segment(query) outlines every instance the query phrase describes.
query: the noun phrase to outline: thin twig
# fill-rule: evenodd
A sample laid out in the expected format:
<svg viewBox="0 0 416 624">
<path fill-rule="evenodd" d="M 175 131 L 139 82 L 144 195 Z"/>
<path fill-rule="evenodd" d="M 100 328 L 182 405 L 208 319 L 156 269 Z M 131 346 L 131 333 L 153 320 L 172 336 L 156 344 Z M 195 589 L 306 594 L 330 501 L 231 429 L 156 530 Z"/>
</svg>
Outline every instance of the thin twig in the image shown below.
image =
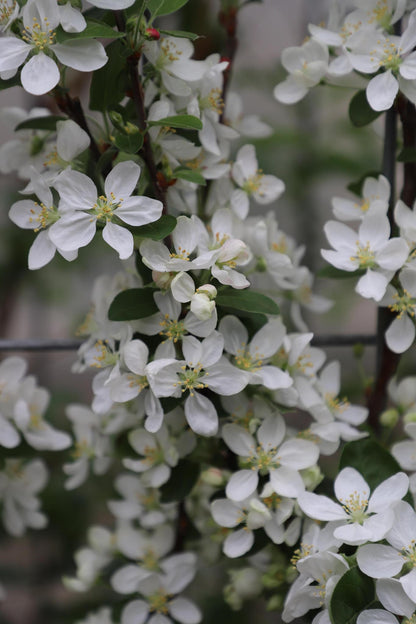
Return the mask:
<svg viewBox="0 0 416 624">
<path fill-rule="evenodd" d="M 96 162 L 100 158 L 101 154 L 96 142 L 90 130 L 81 104 L 78 98 L 71 98 L 69 94 L 65 93 L 64 95 L 55 95 L 55 100 L 60 110 L 70 117 L 74 121 L 86 132 L 90 139 L 90 150 Z"/>
<path fill-rule="evenodd" d="M 237 21 L 238 7 L 229 7 L 228 9 L 220 11 L 218 18 L 220 23 L 224 28 L 226 32 L 226 39 L 224 47 L 224 52 L 222 60 L 226 60 L 229 62 L 228 66 L 224 72 L 223 77 L 222 100 L 225 103 L 227 93 L 230 81 L 234 58 L 236 54 L 238 46 L 238 40 L 236 36 L 237 26 Z M 220 118 L 220 122 L 223 122 L 224 110 L 223 111 Z"/>
<path fill-rule="evenodd" d="M 159 181 L 158 173 L 147 127 L 143 91 L 139 76 L 138 67 L 141 54 L 138 50 L 133 52 L 127 59 L 127 65 L 131 86 L 131 96 L 134 102 L 138 126 L 143 134 L 143 148 L 142 146 L 143 157 L 148 169 L 154 190 L 155 196 L 163 205 L 163 214 L 167 214 L 167 207 L 165 190 Z M 121 10 L 115 12 L 117 26 L 121 33 L 125 31 L 125 19 Z"/>
<path fill-rule="evenodd" d="M 79 348 L 82 343 L 82 340 L 66 339 L 23 339 L 19 340 L 11 339 L 0 339 L 0 351 L 46 351 L 75 350 Z M 312 340 L 312 345 L 320 347 L 345 347 L 352 346 L 359 344 L 370 346 L 376 345 L 377 336 L 369 334 L 349 334 L 345 335 L 333 334 L 316 335 Z"/>
<path fill-rule="evenodd" d="M 367 402 L 369 410 L 368 422 L 375 432 L 380 429 L 379 415 L 385 408 L 387 401 L 387 385 L 389 380 L 395 373 L 399 362 L 400 356 L 389 349 L 385 341 L 385 333 L 394 316 L 388 307 L 379 307 L 377 317 L 377 345 L 375 381 Z M 395 199 L 395 175 L 397 132 L 397 113 L 394 107 L 387 111 L 385 121 L 385 129 L 382 172 L 389 181 L 391 187 L 390 202 L 388 216 L 392 232 L 394 227 L 394 219 L 393 214 Z"/>
</svg>

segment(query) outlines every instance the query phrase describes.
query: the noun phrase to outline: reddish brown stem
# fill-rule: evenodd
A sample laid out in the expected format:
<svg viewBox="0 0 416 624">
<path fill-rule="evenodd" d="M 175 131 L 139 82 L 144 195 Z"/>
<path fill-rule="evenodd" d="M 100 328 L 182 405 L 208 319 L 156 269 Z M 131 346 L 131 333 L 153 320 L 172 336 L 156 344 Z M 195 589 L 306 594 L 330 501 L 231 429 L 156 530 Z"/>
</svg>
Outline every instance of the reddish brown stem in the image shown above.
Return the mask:
<svg viewBox="0 0 416 624">
<path fill-rule="evenodd" d="M 225 102 L 226 97 L 229 86 L 234 58 L 236 54 L 238 46 L 238 40 L 236 36 L 237 26 L 237 21 L 238 7 L 229 7 L 228 9 L 220 10 L 218 18 L 220 23 L 224 28 L 226 32 L 226 40 L 224 48 L 224 54 L 221 60 L 225 60 L 229 62 L 228 66 L 224 72 L 223 77 L 222 99 Z M 224 113 L 222 113 L 220 120 L 222 123 L 223 119 Z"/>
<path fill-rule="evenodd" d="M 376 380 L 368 401 L 369 413 L 368 422 L 376 432 L 380 428 L 379 415 L 385 409 L 387 401 L 387 385 L 392 376 L 396 373 L 400 360 L 400 354 L 393 353 L 387 346 L 384 338 L 385 332 L 390 324 L 395 319 L 395 314 L 387 308 L 380 308 L 378 315 L 378 325 L 377 329 L 378 339 Z M 393 109 L 387 113 L 386 131 L 385 148 L 383 171 L 390 181 L 392 186 L 392 200 L 388 214 L 393 234 L 395 227 L 393 215 L 394 203 L 394 169 L 393 160 L 395 160 L 396 142 L 395 130 L 396 124 L 396 113 Z M 416 146 L 416 107 L 401 94 L 397 101 L 397 111 L 401 120 L 403 137 L 403 147 L 414 150 Z M 416 163 L 407 161 L 404 165 L 404 179 L 401 198 L 407 206 L 412 206 L 416 199 Z"/>
</svg>

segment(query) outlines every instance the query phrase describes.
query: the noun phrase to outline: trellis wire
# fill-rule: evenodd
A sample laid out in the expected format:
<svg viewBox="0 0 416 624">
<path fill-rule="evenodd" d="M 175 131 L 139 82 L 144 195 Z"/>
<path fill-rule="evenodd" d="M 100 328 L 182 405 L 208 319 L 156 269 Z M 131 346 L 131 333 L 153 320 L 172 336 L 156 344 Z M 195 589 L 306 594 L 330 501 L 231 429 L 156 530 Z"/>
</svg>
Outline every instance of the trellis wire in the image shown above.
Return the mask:
<svg viewBox="0 0 416 624">
<path fill-rule="evenodd" d="M 6 339 L 0 339 L 0 351 L 28 351 L 32 352 L 53 351 L 73 351 L 78 349 L 83 341 L 72 339 L 24 339 L 20 340 Z M 330 334 L 316 335 L 312 340 L 312 345 L 319 347 L 345 347 L 360 344 L 367 346 L 375 346 L 377 341 L 377 336 L 372 334 L 354 334 L 350 335 Z"/>
</svg>

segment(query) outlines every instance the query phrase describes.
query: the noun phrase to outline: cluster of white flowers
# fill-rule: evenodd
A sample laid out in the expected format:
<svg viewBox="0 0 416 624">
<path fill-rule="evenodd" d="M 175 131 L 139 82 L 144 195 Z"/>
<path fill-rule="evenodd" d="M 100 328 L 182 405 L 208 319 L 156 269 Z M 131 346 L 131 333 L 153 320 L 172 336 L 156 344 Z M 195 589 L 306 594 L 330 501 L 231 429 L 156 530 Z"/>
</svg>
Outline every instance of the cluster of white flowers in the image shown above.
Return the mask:
<svg viewBox="0 0 416 624">
<path fill-rule="evenodd" d="M 233 608 L 264 591 L 275 591 L 268 606 L 282 608 L 285 623 L 319 608 L 313 624 L 330 624 L 332 593 L 340 580 L 355 570 L 376 580 L 376 597 L 385 610 L 362 610 L 358 624 L 412 617 L 416 609 L 414 537 L 416 522 L 408 491 L 416 493 L 414 378 L 390 381 L 391 398 L 397 407 L 382 415 L 381 421 L 403 414 L 408 440 L 395 443 L 389 460 L 411 474 L 392 469 L 376 476 L 345 462 L 333 485 L 338 503 L 315 491 L 324 479 L 318 460 L 350 444 L 368 444 L 367 407 L 351 404 L 341 391 L 341 366 L 311 344 L 314 337 L 303 317 L 304 311 L 326 312 L 332 302 L 312 292 L 313 274 L 301 261 L 305 250 L 279 228 L 273 207 L 286 188 L 282 180 L 259 169 L 255 146 L 241 139 L 268 136 L 272 130 L 255 115 L 243 116 L 240 97 L 225 88 L 229 62 L 216 54 L 195 61 L 193 43 L 183 32 L 161 35 L 152 22 L 171 2 L 150 3 L 146 14 L 125 21 L 122 13 L 134 0 L 90 2 L 102 11 L 117 10 L 117 31 L 106 22 L 89 23 L 75 3 L 52 0 L 29 0 L 23 5 L 3 1 L 0 78 L 8 81 L 20 70 L 21 85 L 32 94 L 51 93 L 59 102 L 65 83 L 65 66 L 84 71 L 104 69 L 108 54 L 97 38 L 119 37 L 127 52 L 123 74 L 131 83 L 92 126 L 67 103 L 59 122 L 45 109 L 3 111 L 3 119 L 16 128 L 16 138 L 0 149 L 0 171 L 17 173 L 27 184 L 8 214 L 14 223 L 37 234 L 29 252 L 29 269 L 39 269 L 51 261 L 57 252 L 70 261 L 93 240 L 97 229 L 125 263 L 117 275 L 100 277 L 93 288 L 91 309 L 78 332 L 84 337 L 73 371 L 94 370 L 91 405 L 71 404 L 66 411 L 74 437 L 70 458 L 63 466 L 68 491 L 82 486 L 90 474 L 114 476 L 115 497 L 106 503 L 114 519 L 112 528 L 94 525 L 88 532 L 87 545 L 75 553 L 76 573 L 65 578 L 66 587 L 85 593 L 99 580 L 106 580 L 121 602 L 120 624 L 197 624 L 203 619 L 199 608 L 181 593 L 191 584 L 202 562 L 247 556 L 243 567 L 232 571 L 224 595 Z M 404 0 L 356 0 L 353 12 L 333 9 L 328 28 L 310 26 L 311 38 L 302 47 L 285 50 L 282 61 L 291 76 L 274 90 L 280 102 L 295 103 L 320 81 L 357 72 L 375 75 L 366 87 L 369 104 L 378 111 L 391 107 L 398 91 L 416 102 L 413 46 L 416 41 L 416 17 Z M 408 349 L 415 339 L 416 281 L 416 212 L 399 200 L 393 213 L 399 236 L 392 236 L 389 219 L 390 183 L 383 175 L 365 178 L 360 200 L 333 199 L 334 220 L 324 226 L 331 249 L 321 253 L 335 268 L 358 275 L 357 293 L 397 313 L 386 334 L 387 346 L 398 354 Z M 68 435 L 55 429 L 42 418 L 49 396 L 25 375 L 24 361 L 12 357 L 0 364 L 0 444 L 13 450 L 22 438 L 36 450 L 61 450 L 72 444 Z M 36 495 L 46 482 L 46 468 L 40 459 L 25 463 L 10 457 L 0 475 L 0 492 L 5 527 L 15 535 L 45 524 Z M 113 610 L 106 605 L 77 624 L 113 624 Z M 401 38 L 390 33 L 399 19 L 406 25 Z M 343 222 L 360 221 L 358 233 Z M 187 540 L 188 528 L 201 539 Z M 291 563 L 285 553 L 295 548 Z"/>
<path fill-rule="evenodd" d="M 355 0 L 351 3 L 356 7 L 351 11 L 350 3 L 340 3 L 335 0 L 332 4 L 327 26 L 309 25 L 310 38 L 302 46 L 286 48 L 282 54 L 282 64 L 290 75 L 274 89 L 275 98 L 284 104 L 293 104 L 302 99 L 310 89 L 323 81 L 330 83 L 342 81 L 354 72 L 372 76 L 366 86 L 366 94 L 369 105 L 376 111 L 383 111 L 391 108 L 399 91 L 412 102 L 416 103 L 416 73 L 414 64 L 416 56 L 413 51 L 416 41 L 416 14 L 412 3 L 405 0 Z M 404 21 L 406 26 L 400 36 L 395 33 L 394 27 L 400 20 Z"/>
</svg>

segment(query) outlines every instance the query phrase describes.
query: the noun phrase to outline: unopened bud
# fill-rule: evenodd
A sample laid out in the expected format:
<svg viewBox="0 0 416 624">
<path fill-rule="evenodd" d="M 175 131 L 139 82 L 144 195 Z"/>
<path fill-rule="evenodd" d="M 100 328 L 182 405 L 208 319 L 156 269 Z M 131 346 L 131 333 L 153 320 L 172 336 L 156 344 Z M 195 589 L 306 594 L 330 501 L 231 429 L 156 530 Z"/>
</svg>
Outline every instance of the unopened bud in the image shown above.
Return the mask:
<svg viewBox="0 0 416 624">
<path fill-rule="evenodd" d="M 145 37 L 147 40 L 151 40 L 156 41 L 160 39 L 160 33 L 157 29 L 150 27 L 145 29 Z"/>
<path fill-rule="evenodd" d="M 166 272 L 160 272 L 153 270 L 152 273 L 152 278 L 155 283 L 159 288 L 163 290 L 167 290 L 170 286 L 171 282 L 175 275 L 174 273 Z"/>
<path fill-rule="evenodd" d="M 323 480 L 324 476 L 319 467 L 320 466 L 313 466 L 313 467 L 306 469 L 300 471 L 303 480 L 307 489 L 310 490 L 314 490 L 321 481 Z"/>
<path fill-rule="evenodd" d="M 217 289 L 211 284 L 205 284 L 197 288 L 196 292 L 201 294 L 205 294 L 208 298 L 212 300 L 213 298 L 214 300 L 217 295 Z"/>
<path fill-rule="evenodd" d="M 192 296 L 191 300 L 190 309 L 193 314 L 200 320 L 205 321 L 209 319 L 212 315 L 215 309 L 215 301 L 211 301 L 207 295 L 197 292 Z"/>
<path fill-rule="evenodd" d="M 360 359 L 363 357 L 364 351 L 364 345 L 361 343 L 355 343 L 353 347 L 353 354 L 356 359 Z"/>
<path fill-rule="evenodd" d="M 266 610 L 269 611 L 282 610 L 284 601 L 282 595 L 276 594 L 269 599 L 266 606 Z"/>
<path fill-rule="evenodd" d="M 398 409 L 392 408 L 387 410 L 385 410 L 379 417 L 380 423 L 383 427 L 394 428 L 397 423 L 399 419 L 399 414 L 397 410 Z"/>
<path fill-rule="evenodd" d="M 406 424 L 416 422 L 416 412 L 410 412 L 406 414 L 405 414 L 403 418 L 404 423 Z"/>
<path fill-rule="evenodd" d="M 224 485 L 226 481 L 223 474 L 221 470 L 216 468 L 212 467 L 202 472 L 201 476 L 201 480 L 205 483 L 212 486 L 216 487 L 220 487 Z"/>
</svg>

